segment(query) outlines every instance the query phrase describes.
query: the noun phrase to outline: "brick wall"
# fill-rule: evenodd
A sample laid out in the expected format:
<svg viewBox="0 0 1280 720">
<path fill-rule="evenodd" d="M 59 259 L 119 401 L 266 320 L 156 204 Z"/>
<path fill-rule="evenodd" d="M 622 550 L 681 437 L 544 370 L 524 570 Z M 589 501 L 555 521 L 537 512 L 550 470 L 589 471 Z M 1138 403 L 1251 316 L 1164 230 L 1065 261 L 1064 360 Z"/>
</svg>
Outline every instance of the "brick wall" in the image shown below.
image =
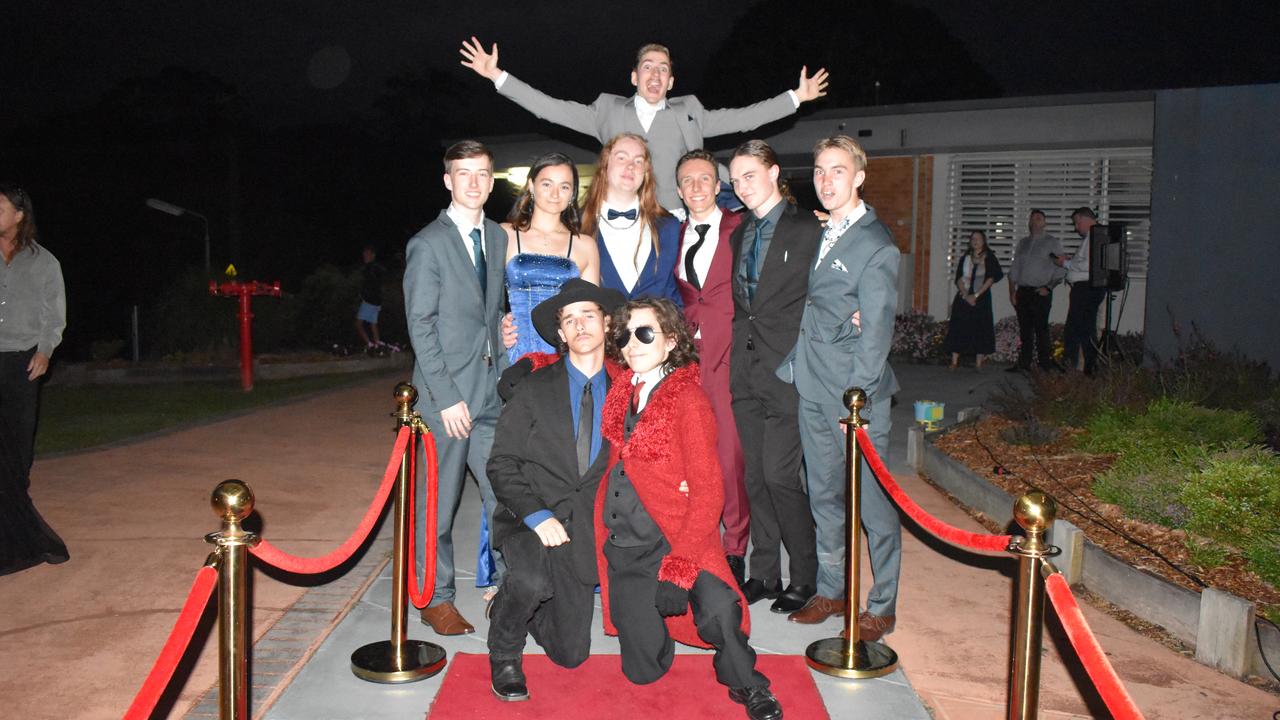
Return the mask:
<svg viewBox="0 0 1280 720">
<path fill-rule="evenodd" d="M 863 197 L 876 211 L 878 218 L 888 226 L 901 252 L 907 254 L 912 252 L 912 232 L 911 223 L 913 180 L 913 157 L 874 157 L 869 160 Z M 924 311 L 928 306 L 932 185 L 933 177 L 933 156 L 919 156 L 919 179 L 916 191 L 916 252 L 914 268 L 912 303 L 914 308 Z"/>
</svg>

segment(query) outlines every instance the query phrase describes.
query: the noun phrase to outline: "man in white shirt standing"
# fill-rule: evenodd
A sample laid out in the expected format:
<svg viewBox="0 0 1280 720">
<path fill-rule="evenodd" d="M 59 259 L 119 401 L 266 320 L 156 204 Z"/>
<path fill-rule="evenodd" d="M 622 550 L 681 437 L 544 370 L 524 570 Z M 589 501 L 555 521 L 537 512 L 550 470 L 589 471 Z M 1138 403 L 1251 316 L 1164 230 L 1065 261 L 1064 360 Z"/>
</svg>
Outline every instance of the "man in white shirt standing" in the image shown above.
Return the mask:
<svg viewBox="0 0 1280 720">
<path fill-rule="evenodd" d="M 497 391 L 498 375 L 507 363 L 507 353 L 497 351 L 503 292 L 503 262 L 507 241 L 503 228 L 484 217 L 483 208 L 494 186 L 492 153 L 481 143 L 465 139 L 449 147 L 444 158 L 444 184 L 451 194 L 451 205 L 407 242 L 404 288 L 407 324 L 415 357 L 414 380 L 424 418 L 433 429 L 438 451 L 438 513 L 435 587 L 430 606 L 422 610 L 422 620 L 442 636 L 475 632 L 473 627 L 456 611 L 452 528 L 468 467 L 478 483 L 486 514 L 491 514 L 497 502 L 485 471 L 500 407 Z M 416 493 L 416 518 L 425 518 L 425 493 Z M 424 577 L 423 537 L 418 537 L 418 577 Z"/>
<path fill-rule="evenodd" d="M 488 52 L 475 36 L 461 45 L 462 64 L 495 83 L 498 92 L 540 118 L 596 138 L 603 143 L 624 131 L 639 134 L 649 144 L 658 183 L 658 199 L 662 206 L 672 213 L 681 209 L 680 199 L 674 184 L 677 162 L 686 152 L 703 147 L 705 137 L 745 132 L 795 113 L 801 103 L 824 97 L 829 74 L 823 68 L 809 76 L 806 67 L 801 68 L 798 87 L 744 108 L 707 110 L 694 95 L 667 98 L 674 84 L 673 65 L 669 49 L 654 42 L 639 48 L 630 80 L 637 93 L 630 97 L 603 93 L 590 105 L 550 97 L 498 68 L 498 50 L 496 42 Z"/>
<path fill-rule="evenodd" d="M 1096 332 L 1098 310 L 1106 295 L 1108 289 L 1092 286 L 1090 282 L 1090 235 L 1093 227 L 1097 224 L 1096 215 L 1091 208 L 1086 206 L 1075 209 L 1071 215 L 1074 228 L 1081 237 L 1081 245 L 1075 254 L 1058 259 L 1059 264 L 1066 269 L 1066 279 L 1070 287 L 1068 314 L 1064 329 L 1064 361 L 1067 366 L 1083 370 L 1087 374 L 1092 374 L 1098 355 Z"/>
<path fill-rule="evenodd" d="M 744 482 L 743 453 L 732 409 L 729 370 L 734 309 L 733 292 L 733 249 L 729 238 L 743 220 L 742 213 L 723 210 L 715 203 L 719 184 L 715 159 L 708 151 L 700 149 L 688 152 L 680 160 L 676 169 L 678 191 L 688 211 L 688 218 L 681 230 L 680 259 L 676 266 L 677 287 L 683 300 L 685 317 L 694 335 L 701 361 L 701 386 L 709 397 L 716 424 L 717 453 L 723 478 L 725 493 L 722 540 L 729 565 L 739 586 L 745 582 L 745 561 L 750 521 L 749 500 Z"/>
</svg>

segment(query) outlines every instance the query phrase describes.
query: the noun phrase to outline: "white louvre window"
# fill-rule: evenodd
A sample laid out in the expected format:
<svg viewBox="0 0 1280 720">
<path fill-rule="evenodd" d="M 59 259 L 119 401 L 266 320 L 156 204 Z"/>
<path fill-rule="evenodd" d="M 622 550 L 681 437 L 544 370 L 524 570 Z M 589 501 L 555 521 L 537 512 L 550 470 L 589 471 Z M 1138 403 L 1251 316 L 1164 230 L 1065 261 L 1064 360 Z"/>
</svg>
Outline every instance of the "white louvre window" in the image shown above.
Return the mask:
<svg viewBox="0 0 1280 720">
<path fill-rule="evenodd" d="M 1151 148 L 1095 150 L 959 154 L 952 157 L 948 178 L 947 231 L 947 265 L 950 272 L 967 247 L 969 234 L 976 229 L 986 231 L 990 246 L 1007 272 L 1017 240 L 1028 234 L 1027 221 L 1032 208 L 1045 211 L 1049 232 L 1060 239 L 1067 253 L 1075 253 L 1081 242 L 1072 225 L 1070 213 L 1081 205 L 1093 208 L 1102 223 L 1123 222 L 1127 229 L 1130 277 L 1146 278 L 1150 233 L 1150 194 L 1152 167 Z"/>
</svg>

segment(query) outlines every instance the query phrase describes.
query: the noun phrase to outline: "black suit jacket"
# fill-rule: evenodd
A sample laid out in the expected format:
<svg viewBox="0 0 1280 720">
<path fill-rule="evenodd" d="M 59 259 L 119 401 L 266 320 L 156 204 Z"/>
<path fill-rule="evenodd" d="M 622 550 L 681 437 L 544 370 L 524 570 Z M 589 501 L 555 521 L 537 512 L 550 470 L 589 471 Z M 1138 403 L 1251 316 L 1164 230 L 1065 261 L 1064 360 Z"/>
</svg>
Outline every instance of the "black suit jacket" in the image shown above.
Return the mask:
<svg viewBox="0 0 1280 720">
<path fill-rule="evenodd" d="M 754 216 L 744 220 L 734 232 L 731 241 L 734 252 L 733 276 L 734 290 L 733 347 L 730 363 L 731 385 L 744 379 L 739 374 L 747 372 L 747 364 L 737 359 L 747 352 L 748 340 L 754 346 L 754 350 L 771 372 L 780 365 L 795 345 L 807 295 L 809 273 L 820 244 L 822 228 L 816 217 L 788 202 L 779 219 L 762 266 L 754 302 L 748 302 L 746 291 L 737 273 L 744 245 L 754 234 Z"/>
<path fill-rule="evenodd" d="M 585 474 L 578 474 L 575 435 L 569 398 L 568 372 L 563 358 L 553 364 L 534 372 L 520 382 L 498 420 L 486 471 L 499 503 L 493 518 L 493 545 L 498 548 L 507 537 L 519 532 L 531 532 L 522 519 L 539 510 L 549 509 L 565 527 L 571 541 L 564 547 L 570 552 L 575 573 L 582 582 L 596 584 L 598 575 L 596 563 L 592 514 L 596 491 L 608 464 L 609 442 L 602 438 L 602 446 L 590 469 Z"/>
</svg>

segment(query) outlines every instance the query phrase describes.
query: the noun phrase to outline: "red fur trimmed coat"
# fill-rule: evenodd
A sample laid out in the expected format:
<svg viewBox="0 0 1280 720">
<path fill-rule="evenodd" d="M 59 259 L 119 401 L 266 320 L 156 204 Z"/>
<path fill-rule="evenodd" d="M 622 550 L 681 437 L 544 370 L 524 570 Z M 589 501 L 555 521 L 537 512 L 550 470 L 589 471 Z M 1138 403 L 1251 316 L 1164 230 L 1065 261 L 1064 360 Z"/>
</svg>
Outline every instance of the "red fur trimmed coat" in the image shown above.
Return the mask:
<svg viewBox="0 0 1280 720">
<path fill-rule="evenodd" d="M 673 549 L 661 562 L 658 578 L 689 589 L 703 569 L 721 579 L 738 594 L 742 610 L 742 631 L 749 635 L 750 619 L 748 607 L 728 566 L 718 530 L 724 503 L 723 483 L 716 452 L 716 427 L 708 398 L 700 386 L 700 372 L 697 363 L 673 370 L 650 396 L 628 442 L 623 439 L 626 412 L 630 402 L 633 372 L 626 370 L 614 378 L 602 412 L 602 434 L 610 443 L 609 465 L 595 501 L 594 519 L 605 633 L 618 635 L 610 617 L 607 562 L 602 551 L 609 534 L 602 521 L 608 475 L 620 459 L 625 460 L 627 473 L 641 501 Z M 698 636 L 691 611 L 664 619 L 674 640 L 695 647 L 711 647 Z M 688 482 L 688 494 L 680 492 L 679 487 L 682 481 Z"/>
</svg>

